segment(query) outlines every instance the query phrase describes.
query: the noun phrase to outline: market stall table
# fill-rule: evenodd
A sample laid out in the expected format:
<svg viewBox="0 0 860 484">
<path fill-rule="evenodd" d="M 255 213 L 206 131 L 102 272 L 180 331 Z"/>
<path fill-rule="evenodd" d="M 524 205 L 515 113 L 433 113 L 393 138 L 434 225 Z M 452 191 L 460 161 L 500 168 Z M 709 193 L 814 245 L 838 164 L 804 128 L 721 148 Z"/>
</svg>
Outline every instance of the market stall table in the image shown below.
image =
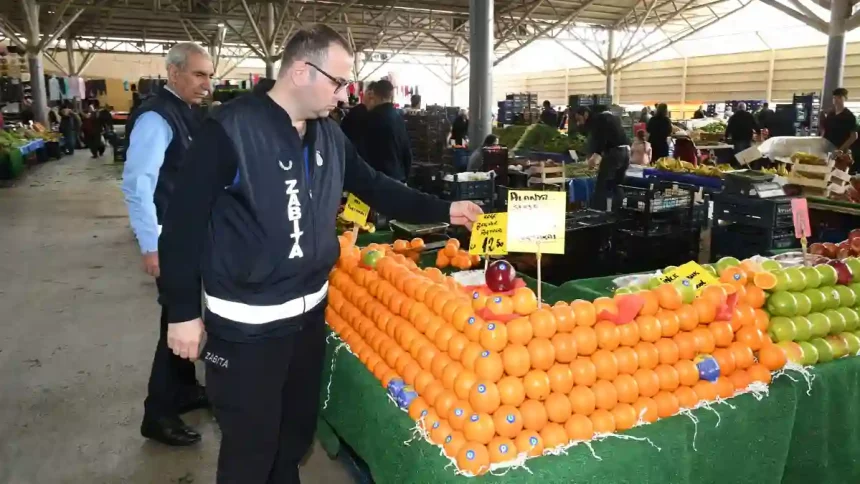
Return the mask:
<svg viewBox="0 0 860 484">
<path fill-rule="evenodd" d="M 810 388 L 800 374 L 791 372 L 776 379 L 770 386 L 769 395 L 759 400 L 752 394 L 741 395 L 719 404 L 693 411 L 692 416 L 678 415 L 622 433 L 634 440 L 623 440 L 613 437 L 568 449 L 566 455 L 541 457 L 527 461 L 528 470 L 516 468 L 503 476 L 486 475 L 473 481 L 455 474 L 454 466 L 440 454 L 440 449 L 414 436 L 415 422 L 389 399 L 376 378 L 332 335 L 328 341 L 321 397 L 320 441 L 331 456 L 337 455 L 342 440 L 366 463 L 376 483 L 435 483 L 482 482 L 529 483 L 539 482 L 616 483 L 689 483 L 714 482 L 739 483 L 837 483 L 860 482 L 860 466 L 856 466 L 856 456 L 860 449 L 860 413 L 854 412 L 853 403 L 860 400 L 860 358 L 845 358 L 818 366 L 810 371 L 814 377 Z"/>
</svg>

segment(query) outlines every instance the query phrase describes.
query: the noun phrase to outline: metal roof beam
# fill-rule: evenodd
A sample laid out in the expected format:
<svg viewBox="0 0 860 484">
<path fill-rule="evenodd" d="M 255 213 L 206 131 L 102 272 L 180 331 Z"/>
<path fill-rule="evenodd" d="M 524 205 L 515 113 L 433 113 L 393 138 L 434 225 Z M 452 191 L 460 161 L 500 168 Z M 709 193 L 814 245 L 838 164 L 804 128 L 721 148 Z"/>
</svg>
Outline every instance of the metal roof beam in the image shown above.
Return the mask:
<svg viewBox="0 0 860 484">
<path fill-rule="evenodd" d="M 828 24 L 816 16 L 813 18 L 800 11 L 782 4 L 775 0 L 760 0 L 765 4 L 780 11 L 825 34 L 828 34 Z"/>
</svg>

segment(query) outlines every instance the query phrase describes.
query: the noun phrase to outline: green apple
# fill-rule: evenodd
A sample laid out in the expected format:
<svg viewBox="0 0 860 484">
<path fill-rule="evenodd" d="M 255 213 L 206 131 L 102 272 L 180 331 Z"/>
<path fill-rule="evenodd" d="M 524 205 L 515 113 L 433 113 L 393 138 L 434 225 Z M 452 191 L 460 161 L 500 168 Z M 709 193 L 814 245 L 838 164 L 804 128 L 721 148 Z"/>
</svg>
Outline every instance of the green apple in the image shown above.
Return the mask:
<svg viewBox="0 0 860 484">
<path fill-rule="evenodd" d="M 825 295 L 821 289 L 807 289 L 802 292 L 809 298 L 812 305 L 811 308 L 811 312 L 819 312 L 826 309 L 827 303 Z"/>
<path fill-rule="evenodd" d="M 784 272 L 788 277 L 790 282 L 789 286 L 789 290 L 794 291 L 803 291 L 806 287 L 806 279 L 804 273 L 799 269 L 801 268 L 793 267 L 785 270 Z"/>
<path fill-rule="evenodd" d="M 793 320 L 783 316 L 772 317 L 769 323 L 768 332 L 774 342 L 783 342 L 792 341 L 797 339 L 797 330 Z"/>
<path fill-rule="evenodd" d="M 805 341 L 809 340 L 812 336 L 812 324 L 808 318 L 804 316 L 796 316 L 792 318 L 796 332 L 796 335 L 793 341 Z"/>
<path fill-rule="evenodd" d="M 860 351 L 860 337 L 853 333 L 849 332 L 844 332 L 839 334 L 839 337 L 843 339 L 848 349 L 848 356 L 856 356 Z"/>
<path fill-rule="evenodd" d="M 835 310 L 844 316 L 846 324 L 846 331 L 854 331 L 860 328 L 860 315 L 856 310 L 852 308 L 843 307 Z"/>
<path fill-rule="evenodd" d="M 718 274 L 716 268 L 711 264 L 706 264 L 702 266 L 710 273 L 710 274 L 716 278 L 718 278 Z"/>
<path fill-rule="evenodd" d="M 630 294 L 634 292 L 631 288 L 627 287 L 624 287 L 616 289 L 615 294 Z"/>
<path fill-rule="evenodd" d="M 805 277 L 806 283 L 806 288 L 818 288 L 821 284 L 821 276 L 815 268 L 811 267 L 803 267 L 801 269 Z"/>
<path fill-rule="evenodd" d="M 815 348 L 818 353 L 818 363 L 824 363 L 832 361 L 834 358 L 834 351 L 829 342 L 822 338 L 813 338 L 810 342 Z"/>
<path fill-rule="evenodd" d="M 844 316 L 835 309 L 828 309 L 823 312 L 825 317 L 827 317 L 830 322 L 830 329 L 829 334 L 835 334 L 840 333 L 846 330 L 847 324 Z"/>
<path fill-rule="evenodd" d="M 761 265 L 762 269 L 769 272 L 773 272 L 781 269 L 781 264 L 777 261 L 770 259 L 762 261 Z"/>
<path fill-rule="evenodd" d="M 797 303 L 793 294 L 787 291 L 779 291 L 772 294 L 768 299 L 767 304 L 768 312 L 774 316 L 794 316 L 797 312 Z"/>
<path fill-rule="evenodd" d="M 822 338 L 830 333 L 830 319 L 821 313 L 810 313 L 807 317 L 811 324 L 811 335 L 814 337 Z"/>
<path fill-rule="evenodd" d="M 381 251 L 371 250 L 366 253 L 362 259 L 362 263 L 366 266 L 371 268 L 375 268 L 377 263 L 384 255 Z"/>
<path fill-rule="evenodd" d="M 664 283 L 660 278 L 656 277 L 652 277 L 648 282 L 648 288 L 651 289 L 655 289 Z"/>
<path fill-rule="evenodd" d="M 785 291 L 789 290 L 792 286 L 792 282 L 788 274 L 783 270 L 778 270 L 773 272 L 773 274 L 776 278 L 776 283 L 772 291 L 776 292 L 781 291 Z"/>
<path fill-rule="evenodd" d="M 852 282 L 856 283 L 860 282 L 860 259 L 854 257 L 850 257 L 844 261 L 848 266 L 852 272 Z"/>
<path fill-rule="evenodd" d="M 819 359 L 818 349 L 811 343 L 808 341 L 803 341 L 798 343 L 802 351 L 802 365 L 812 365 L 817 363 Z"/>
<path fill-rule="evenodd" d="M 740 265 L 740 261 L 734 257 L 723 257 L 714 264 L 718 272 L 718 274 L 722 274 L 723 271 L 728 268 Z"/>
<path fill-rule="evenodd" d="M 843 338 L 838 335 L 831 335 L 826 338 L 826 340 L 830 345 L 833 350 L 834 355 L 834 359 L 842 358 L 849 354 L 849 349 L 846 342 Z"/>
<path fill-rule="evenodd" d="M 792 362 L 799 364 L 803 364 L 803 351 L 799 344 L 794 342 L 778 342 L 777 346 L 781 347 L 786 355 L 787 359 Z"/>
<path fill-rule="evenodd" d="M 829 265 L 825 264 L 820 264 L 815 267 L 821 277 L 821 286 L 836 286 L 838 279 L 838 274 L 835 268 Z"/>
<path fill-rule="evenodd" d="M 838 285 L 834 288 L 839 294 L 840 306 L 845 307 L 851 307 L 855 306 L 857 301 L 855 292 L 847 286 L 843 285 Z"/>
<path fill-rule="evenodd" d="M 825 309 L 835 309 L 840 307 L 840 295 L 838 291 L 832 286 L 828 287 L 823 287 L 822 291 L 825 297 Z"/>
<path fill-rule="evenodd" d="M 807 295 L 802 292 L 793 292 L 792 294 L 795 299 L 797 308 L 796 313 L 798 315 L 804 316 L 808 314 L 812 311 L 812 303 L 810 299 Z"/>
<path fill-rule="evenodd" d="M 694 300 L 696 296 L 696 291 L 694 287 L 692 282 L 688 279 L 682 279 L 674 283 L 679 289 L 683 304 L 691 304 Z"/>
<path fill-rule="evenodd" d="M 677 269 L 679 267 L 677 266 L 673 266 L 671 265 L 666 267 L 661 271 L 665 274 L 673 271 Z"/>
</svg>

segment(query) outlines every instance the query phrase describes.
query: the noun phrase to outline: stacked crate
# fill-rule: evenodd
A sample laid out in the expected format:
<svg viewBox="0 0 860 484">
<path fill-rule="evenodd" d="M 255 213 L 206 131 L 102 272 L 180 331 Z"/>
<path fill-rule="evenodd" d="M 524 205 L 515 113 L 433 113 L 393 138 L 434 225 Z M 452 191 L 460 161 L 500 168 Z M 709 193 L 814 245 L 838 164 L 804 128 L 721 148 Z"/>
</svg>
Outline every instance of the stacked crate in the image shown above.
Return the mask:
<svg viewBox="0 0 860 484">
<path fill-rule="evenodd" d="M 732 256 L 741 259 L 774 250 L 791 248 L 800 246 L 794 234 L 790 197 L 780 197 L 763 199 L 734 194 L 719 193 L 714 196 L 714 208 L 713 215 L 714 225 L 712 245 L 712 261 L 725 256 Z"/>
</svg>

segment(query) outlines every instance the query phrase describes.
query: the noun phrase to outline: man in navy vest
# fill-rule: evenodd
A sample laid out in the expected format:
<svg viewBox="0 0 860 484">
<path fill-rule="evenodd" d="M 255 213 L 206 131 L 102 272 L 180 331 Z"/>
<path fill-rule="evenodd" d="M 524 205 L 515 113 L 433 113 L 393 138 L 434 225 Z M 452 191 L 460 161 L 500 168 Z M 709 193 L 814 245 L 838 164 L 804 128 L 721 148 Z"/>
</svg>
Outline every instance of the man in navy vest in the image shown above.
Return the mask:
<svg viewBox="0 0 860 484">
<path fill-rule="evenodd" d="M 187 155 L 172 198 L 159 245 L 162 255 L 161 301 L 168 309 L 168 345 L 179 357 L 205 360 L 207 392 L 222 435 L 217 474 L 217 484 L 299 483 L 299 463 L 312 444 L 317 422 L 326 333 L 325 314 L 329 274 L 341 252 L 336 233 L 336 217 L 344 190 L 349 191 L 375 209 L 401 221 L 415 223 L 446 222 L 470 226 L 482 210 L 472 202 L 447 202 L 407 187 L 368 166 L 328 113 L 341 101 L 345 101 L 354 60 L 350 44 L 328 26 L 317 26 L 298 32 L 286 44 L 277 79 L 268 92 L 257 92 L 231 100 L 204 122 Z M 207 340 L 202 352 L 200 345 L 204 330 L 203 313 Z M 201 278 L 206 304 L 201 307 Z"/>
<path fill-rule="evenodd" d="M 139 243 L 145 272 L 156 279 L 156 284 L 160 286 L 160 271 L 158 241 L 167 204 L 194 133 L 199 126 L 200 120 L 198 107 L 210 89 L 213 66 L 207 51 L 195 43 L 180 43 L 171 48 L 166 57 L 168 84 L 134 111 L 127 125 L 129 142 L 123 176 L 122 188 L 128 208 L 131 225 Z M 193 363 L 172 353 L 167 345 L 167 320 L 168 308 L 162 306 L 160 332 L 152 367 L 141 429 L 142 436 L 173 446 L 192 445 L 200 440 L 200 435 L 181 420 L 181 413 L 208 405 L 204 389 L 197 384 Z"/>
</svg>

